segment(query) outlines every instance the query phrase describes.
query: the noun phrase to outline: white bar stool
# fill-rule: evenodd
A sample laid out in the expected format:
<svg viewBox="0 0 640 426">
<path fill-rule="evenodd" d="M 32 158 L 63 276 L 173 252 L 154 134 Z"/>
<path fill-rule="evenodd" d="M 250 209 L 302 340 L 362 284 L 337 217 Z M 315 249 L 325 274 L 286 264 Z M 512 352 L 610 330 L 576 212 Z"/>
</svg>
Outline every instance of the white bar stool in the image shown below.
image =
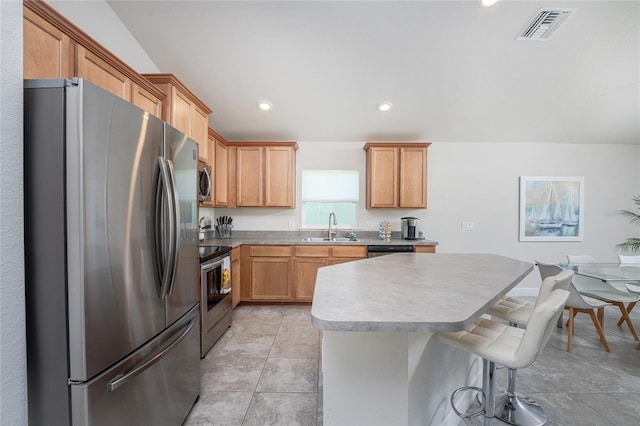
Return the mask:
<svg viewBox="0 0 640 426">
<path fill-rule="evenodd" d="M 546 300 L 551 292 L 557 289 L 568 290 L 573 276 L 573 271 L 559 269 L 559 273 L 544 279 L 541 284 L 536 302 L 529 301 L 512 297 L 506 297 L 488 309 L 487 314 L 500 319 L 508 321 L 511 326 L 515 327 L 522 326 L 526 327 L 535 307 Z M 520 426 L 541 426 L 547 422 L 547 416 L 542 407 L 531 398 L 520 395 L 516 392 L 516 369 L 508 368 L 506 393 L 498 401 L 496 405 L 495 417 L 509 424 Z"/>
<path fill-rule="evenodd" d="M 487 426 L 492 424 L 495 411 L 495 364 L 500 364 L 512 369 L 524 368 L 532 364 L 549 340 L 555 324 L 569 296 L 569 291 L 559 289 L 553 291 L 545 301 L 536 305 L 529 319 L 528 326 L 524 329 L 509 326 L 501 322 L 485 319 L 480 319 L 465 331 L 436 334 L 440 340 L 450 345 L 475 354 L 483 358 L 482 410 L 472 416 L 483 414 L 483 425 Z M 455 390 L 454 395 L 467 387 Z M 459 413 L 455 405 L 454 410 Z"/>
</svg>

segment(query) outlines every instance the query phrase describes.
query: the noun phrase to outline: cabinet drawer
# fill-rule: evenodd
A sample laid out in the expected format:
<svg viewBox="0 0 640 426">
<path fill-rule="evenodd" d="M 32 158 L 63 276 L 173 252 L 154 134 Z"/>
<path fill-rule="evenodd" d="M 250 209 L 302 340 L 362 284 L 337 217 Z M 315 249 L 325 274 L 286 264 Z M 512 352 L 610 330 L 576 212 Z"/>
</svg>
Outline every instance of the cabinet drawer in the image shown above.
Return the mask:
<svg viewBox="0 0 640 426">
<path fill-rule="evenodd" d="M 436 246 L 420 246 L 416 245 L 415 247 L 414 245 L 414 253 L 435 253 L 436 251 Z"/>
<path fill-rule="evenodd" d="M 332 246 L 332 257 L 351 258 L 367 258 L 367 246 Z"/>
<path fill-rule="evenodd" d="M 295 256 L 300 257 L 329 257 L 330 246 L 295 246 Z"/>
<path fill-rule="evenodd" d="M 261 245 L 256 246 L 250 246 L 249 251 L 249 257 L 266 257 L 273 256 L 280 257 L 293 256 L 293 246 L 281 246 Z"/>
</svg>

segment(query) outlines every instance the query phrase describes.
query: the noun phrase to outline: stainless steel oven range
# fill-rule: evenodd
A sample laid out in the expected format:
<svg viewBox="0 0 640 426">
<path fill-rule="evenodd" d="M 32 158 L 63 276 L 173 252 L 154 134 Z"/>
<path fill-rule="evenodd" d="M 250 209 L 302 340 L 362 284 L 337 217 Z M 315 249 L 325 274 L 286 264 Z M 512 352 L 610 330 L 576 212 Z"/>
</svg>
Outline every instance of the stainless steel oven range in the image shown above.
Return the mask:
<svg viewBox="0 0 640 426">
<path fill-rule="evenodd" d="M 200 247 L 201 277 L 201 301 L 200 305 L 201 311 L 201 357 L 204 358 L 206 354 L 231 324 L 231 276 L 230 255 L 231 247 L 215 246 L 213 247 Z"/>
</svg>

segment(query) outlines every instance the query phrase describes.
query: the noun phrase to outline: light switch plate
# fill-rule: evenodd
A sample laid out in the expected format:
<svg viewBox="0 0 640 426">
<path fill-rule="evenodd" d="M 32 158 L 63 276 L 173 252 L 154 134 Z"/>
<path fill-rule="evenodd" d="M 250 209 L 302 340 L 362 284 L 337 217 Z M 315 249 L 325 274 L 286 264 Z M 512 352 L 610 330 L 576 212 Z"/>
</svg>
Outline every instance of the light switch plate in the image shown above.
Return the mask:
<svg viewBox="0 0 640 426">
<path fill-rule="evenodd" d="M 461 227 L 462 230 L 465 231 L 470 231 L 474 230 L 474 223 L 472 222 L 464 222 L 463 220 Z"/>
</svg>

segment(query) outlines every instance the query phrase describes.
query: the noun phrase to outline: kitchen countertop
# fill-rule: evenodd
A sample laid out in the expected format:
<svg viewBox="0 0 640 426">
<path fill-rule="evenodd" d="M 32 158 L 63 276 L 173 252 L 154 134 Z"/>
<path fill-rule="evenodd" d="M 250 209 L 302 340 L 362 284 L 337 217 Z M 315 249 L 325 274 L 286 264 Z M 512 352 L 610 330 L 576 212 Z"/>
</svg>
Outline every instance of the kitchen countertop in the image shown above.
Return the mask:
<svg viewBox="0 0 640 426">
<path fill-rule="evenodd" d="M 434 332 L 463 330 L 533 270 L 533 264 L 501 256 L 489 254 L 427 254 L 400 253 L 325 267 L 318 270 L 312 308 L 312 323 L 317 328 L 329 331 Z"/>
<path fill-rule="evenodd" d="M 316 242 L 302 241 L 306 237 L 324 237 L 327 233 L 309 233 L 286 231 L 279 232 L 269 231 L 265 232 L 255 231 L 234 231 L 231 238 L 226 239 L 216 238 L 208 238 L 200 242 L 200 246 L 225 246 L 236 247 L 243 244 L 264 245 L 406 245 L 437 246 L 438 242 L 426 239 L 422 240 L 403 240 L 398 236 L 388 241 L 381 240 L 367 235 L 358 238 L 358 241 L 350 241 L 332 242 L 328 241 Z"/>
</svg>

